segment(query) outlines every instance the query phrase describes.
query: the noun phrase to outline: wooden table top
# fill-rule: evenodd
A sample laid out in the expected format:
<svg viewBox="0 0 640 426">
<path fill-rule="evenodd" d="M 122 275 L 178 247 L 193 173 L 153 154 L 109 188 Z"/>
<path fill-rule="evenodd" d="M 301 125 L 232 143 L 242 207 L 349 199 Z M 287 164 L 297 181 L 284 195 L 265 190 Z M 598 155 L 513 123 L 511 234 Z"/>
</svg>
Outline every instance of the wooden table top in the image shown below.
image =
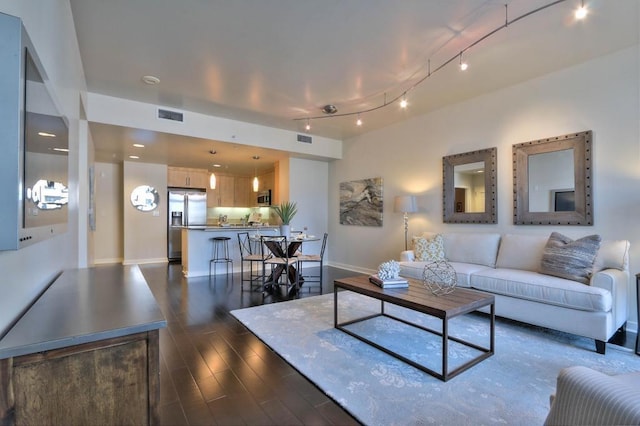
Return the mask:
<svg viewBox="0 0 640 426">
<path fill-rule="evenodd" d="M 338 279 L 334 281 L 334 288 L 341 288 L 404 307 L 440 318 L 450 318 L 470 312 L 482 307 L 493 304 L 495 300 L 493 295 L 475 290 L 456 287 L 452 293 L 438 296 L 433 294 L 420 280 L 408 279 L 409 288 L 396 288 L 384 289 L 370 282 L 368 274 L 356 276 Z"/>
</svg>

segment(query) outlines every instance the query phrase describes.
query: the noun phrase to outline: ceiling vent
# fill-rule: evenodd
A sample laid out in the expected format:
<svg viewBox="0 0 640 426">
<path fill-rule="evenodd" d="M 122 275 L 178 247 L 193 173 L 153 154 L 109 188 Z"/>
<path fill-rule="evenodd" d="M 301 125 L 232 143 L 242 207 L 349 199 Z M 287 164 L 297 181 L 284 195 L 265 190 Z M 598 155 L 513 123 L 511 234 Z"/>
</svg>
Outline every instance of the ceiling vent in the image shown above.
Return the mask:
<svg viewBox="0 0 640 426">
<path fill-rule="evenodd" d="M 184 116 L 183 118 L 183 113 L 164 109 L 158 109 L 158 117 L 159 119 L 163 119 L 180 122 L 183 122 Z"/>
<path fill-rule="evenodd" d="M 298 134 L 297 137 L 297 141 L 299 142 L 311 144 L 312 142 L 312 137 L 307 135 Z"/>
</svg>

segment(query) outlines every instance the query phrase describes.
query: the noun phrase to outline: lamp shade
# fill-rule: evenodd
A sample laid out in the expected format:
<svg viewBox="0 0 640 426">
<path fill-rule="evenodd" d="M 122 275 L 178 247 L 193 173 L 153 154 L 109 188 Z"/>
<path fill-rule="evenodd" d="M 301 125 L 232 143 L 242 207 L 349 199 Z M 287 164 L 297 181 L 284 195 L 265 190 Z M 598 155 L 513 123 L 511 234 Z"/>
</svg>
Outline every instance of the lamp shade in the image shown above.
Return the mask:
<svg viewBox="0 0 640 426">
<path fill-rule="evenodd" d="M 214 173 L 211 173 L 209 179 L 210 190 L 211 189 L 216 189 L 216 177 Z"/>
<path fill-rule="evenodd" d="M 394 200 L 394 212 L 403 213 L 412 213 L 417 212 L 417 205 L 415 196 L 396 196 Z"/>
</svg>

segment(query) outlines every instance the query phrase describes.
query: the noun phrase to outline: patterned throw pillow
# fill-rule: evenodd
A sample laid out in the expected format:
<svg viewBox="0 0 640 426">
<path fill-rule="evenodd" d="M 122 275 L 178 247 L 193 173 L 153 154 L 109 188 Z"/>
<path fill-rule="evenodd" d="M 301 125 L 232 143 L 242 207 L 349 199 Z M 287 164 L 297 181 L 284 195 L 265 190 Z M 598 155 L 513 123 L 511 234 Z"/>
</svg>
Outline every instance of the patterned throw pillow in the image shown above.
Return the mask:
<svg viewBox="0 0 640 426">
<path fill-rule="evenodd" d="M 541 273 L 588 284 L 592 273 L 594 262 L 600 246 L 601 238 L 599 235 L 593 235 L 581 238 L 575 241 L 557 232 L 553 232 L 549 238 L 543 252 L 540 271 Z"/>
<path fill-rule="evenodd" d="M 413 248 L 416 261 L 434 262 L 435 261 L 444 261 L 445 257 L 443 239 L 439 233 L 430 238 L 420 237 L 413 236 Z"/>
</svg>

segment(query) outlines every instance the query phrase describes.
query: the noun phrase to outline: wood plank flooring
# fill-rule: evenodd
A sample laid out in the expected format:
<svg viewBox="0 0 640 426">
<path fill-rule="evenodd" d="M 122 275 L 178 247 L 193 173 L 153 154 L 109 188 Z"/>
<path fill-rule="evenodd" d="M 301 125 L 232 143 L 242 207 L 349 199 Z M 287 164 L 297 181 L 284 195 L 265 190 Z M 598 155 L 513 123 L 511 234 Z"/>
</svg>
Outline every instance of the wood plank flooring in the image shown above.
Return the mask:
<svg viewBox="0 0 640 426">
<path fill-rule="evenodd" d="M 183 278 L 180 264 L 153 264 L 140 267 L 168 322 L 167 328 L 160 331 L 161 391 L 161 423 L 165 425 L 350 425 L 359 423 L 319 389 L 264 344 L 230 314 L 230 310 L 281 301 L 270 297 L 264 299 L 259 292 L 240 291 L 240 274 L 235 274 L 232 281 L 223 275 L 216 277 L 215 282 L 207 277 Z M 355 275 L 357 273 L 324 266 L 323 293 L 333 292 L 333 279 Z M 311 297 L 319 294 L 317 287 L 310 290 L 303 287 L 299 297 Z M 308 268 L 310 274 L 318 273 L 318 268 Z"/>
</svg>

